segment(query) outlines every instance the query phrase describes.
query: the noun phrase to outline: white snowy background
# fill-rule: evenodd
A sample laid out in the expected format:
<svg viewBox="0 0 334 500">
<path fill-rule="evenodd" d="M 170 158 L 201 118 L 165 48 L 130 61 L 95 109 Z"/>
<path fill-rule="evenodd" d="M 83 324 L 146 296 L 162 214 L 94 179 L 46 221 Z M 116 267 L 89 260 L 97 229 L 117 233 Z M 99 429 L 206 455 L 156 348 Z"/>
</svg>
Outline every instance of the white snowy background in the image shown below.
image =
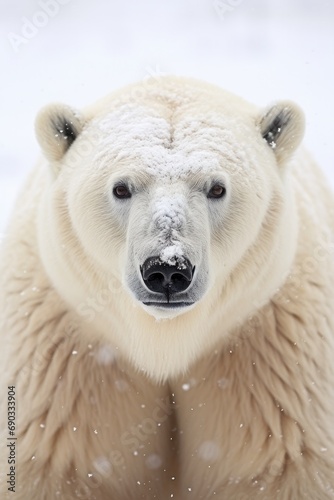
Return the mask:
<svg viewBox="0 0 334 500">
<path fill-rule="evenodd" d="M 289 98 L 298 102 L 305 111 L 307 119 L 306 145 L 327 173 L 330 182 L 334 187 L 333 156 L 333 114 L 334 4 L 332 0 L 99 0 L 0 0 L 0 55 L 1 61 L 0 128 L 0 233 L 4 230 L 12 205 L 24 178 L 40 153 L 34 134 L 34 118 L 40 107 L 51 101 L 60 101 L 79 107 L 90 103 L 114 89 L 153 74 L 167 73 L 196 77 L 219 85 L 263 106 L 274 99 Z"/>
</svg>

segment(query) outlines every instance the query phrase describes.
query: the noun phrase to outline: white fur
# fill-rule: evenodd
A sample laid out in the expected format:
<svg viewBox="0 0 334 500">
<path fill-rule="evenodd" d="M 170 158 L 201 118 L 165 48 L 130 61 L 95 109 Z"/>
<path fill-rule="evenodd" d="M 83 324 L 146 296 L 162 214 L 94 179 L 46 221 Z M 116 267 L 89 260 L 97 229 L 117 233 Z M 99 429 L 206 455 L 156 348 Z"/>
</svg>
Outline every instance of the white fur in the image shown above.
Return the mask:
<svg viewBox="0 0 334 500">
<path fill-rule="evenodd" d="M 262 498 L 321 500 L 334 497 L 334 413 L 333 322 L 334 298 L 333 233 L 333 200 L 318 169 L 302 150 L 293 155 L 301 140 L 304 127 L 303 115 L 296 105 L 287 101 L 279 102 L 262 111 L 235 96 L 202 82 L 170 77 L 125 88 L 79 113 L 64 105 L 53 105 L 41 111 L 36 124 L 37 135 L 49 165 L 44 162 L 35 169 L 18 203 L 1 260 L 2 337 L 7 349 L 2 362 L 5 384 L 16 384 L 19 409 L 18 499 L 37 500 L 77 497 L 97 499 L 179 498 L 244 500 Z M 153 255 L 182 269 L 186 257 L 196 269 L 186 297 L 195 303 L 189 307 L 170 310 L 142 304 L 149 296 L 139 270 L 145 260 Z M 120 181 L 130 186 L 132 197 L 121 201 L 113 196 L 113 187 Z M 226 197 L 214 201 L 206 196 L 213 183 L 224 184 Z M 74 143 L 54 132 L 64 120 L 73 127 Z M 7 499 L 4 481 L 0 489 Z"/>
</svg>

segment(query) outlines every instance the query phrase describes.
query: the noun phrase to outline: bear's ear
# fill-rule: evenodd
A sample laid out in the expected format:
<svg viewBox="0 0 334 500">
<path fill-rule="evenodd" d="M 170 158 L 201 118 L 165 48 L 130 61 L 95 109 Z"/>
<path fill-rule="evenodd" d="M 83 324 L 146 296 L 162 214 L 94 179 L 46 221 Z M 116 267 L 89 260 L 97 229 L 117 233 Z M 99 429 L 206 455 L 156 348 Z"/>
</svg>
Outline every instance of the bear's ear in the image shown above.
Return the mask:
<svg viewBox="0 0 334 500">
<path fill-rule="evenodd" d="M 292 155 L 299 145 L 304 135 L 305 125 L 304 113 L 295 103 L 288 101 L 280 101 L 266 109 L 259 119 L 258 123 L 262 136 L 274 153 L 279 165 L 284 164 Z"/>
<path fill-rule="evenodd" d="M 36 136 L 42 150 L 46 158 L 52 162 L 61 160 L 61 159 L 80 133 L 83 127 L 84 122 L 79 113 L 67 105 L 59 104 L 51 104 L 41 109 L 36 118 L 35 125 Z"/>
</svg>

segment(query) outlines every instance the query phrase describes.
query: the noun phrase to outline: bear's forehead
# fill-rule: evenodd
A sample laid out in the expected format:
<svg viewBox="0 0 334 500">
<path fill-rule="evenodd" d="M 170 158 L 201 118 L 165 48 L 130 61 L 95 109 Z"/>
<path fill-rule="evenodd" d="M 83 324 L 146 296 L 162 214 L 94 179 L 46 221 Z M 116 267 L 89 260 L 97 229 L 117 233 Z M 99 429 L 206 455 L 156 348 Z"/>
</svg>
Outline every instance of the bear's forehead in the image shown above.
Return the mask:
<svg viewBox="0 0 334 500">
<path fill-rule="evenodd" d="M 209 174 L 218 171 L 222 162 L 222 158 L 227 161 L 233 161 L 240 156 L 240 143 L 231 129 L 235 124 L 214 112 L 193 116 L 182 113 L 177 114 L 159 113 L 145 107 L 124 105 L 102 117 L 94 120 L 91 126 L 97 129 L 100 137 L 98 146 L 93 160 L 95 164 L 102 164 L 112 161 L 130 159 L 132 168 L 146 171 L 148 174 L 159 177 L 182 177 L 199 173 Z"/>
</svg>

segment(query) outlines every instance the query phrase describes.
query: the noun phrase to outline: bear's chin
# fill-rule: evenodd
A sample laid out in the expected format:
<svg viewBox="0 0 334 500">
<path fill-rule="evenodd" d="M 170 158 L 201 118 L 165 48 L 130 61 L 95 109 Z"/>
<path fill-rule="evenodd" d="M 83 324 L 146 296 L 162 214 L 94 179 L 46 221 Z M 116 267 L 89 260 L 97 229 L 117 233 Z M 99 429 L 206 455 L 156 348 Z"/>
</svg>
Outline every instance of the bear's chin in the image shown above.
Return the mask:
<svg viewBox="0 0 334 500">
<path fill-rule="evenodd" d="M 194 308 L 196 304 L 195 303 L 185 304 L 170 304 L 167 306 L 156 304 L 150 304 L 140 303 L 145 312 L 152 316 L 157 320 L 170 320 L 187 312 Z"/>
</svg>

